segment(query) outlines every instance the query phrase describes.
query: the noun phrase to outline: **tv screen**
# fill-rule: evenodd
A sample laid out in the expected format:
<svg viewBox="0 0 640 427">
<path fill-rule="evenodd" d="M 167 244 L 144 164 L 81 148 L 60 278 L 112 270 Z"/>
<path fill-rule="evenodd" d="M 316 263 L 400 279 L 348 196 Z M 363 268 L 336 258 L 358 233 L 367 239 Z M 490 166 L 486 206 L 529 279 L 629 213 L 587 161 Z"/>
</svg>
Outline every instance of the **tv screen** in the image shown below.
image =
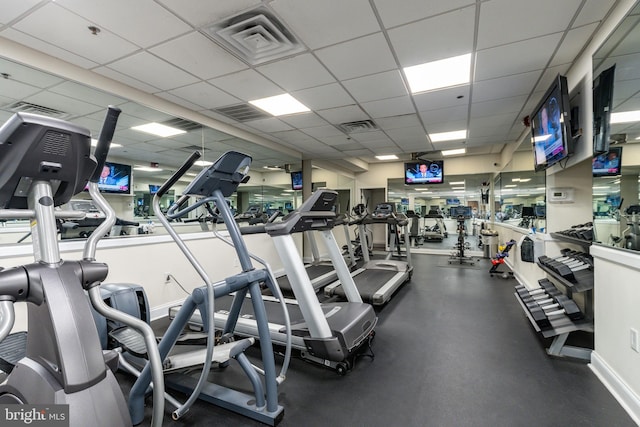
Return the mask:
<svg viewBox="0 0 640 427">
<path fill-rule="evenodd" d="M 98 182 L 98 187 L 101 192 L 116 194 L 130 194 L 131 186 L 131 166 L 117 163 L 105 162 L 101 175 Z"/>
<path fill-rule="evenodd" d="M 460 217 L 467 218 L 467 219 L 472 217 L 472 208 L 469 206 L 458 206 L 454 207 L 450 207 L 450 215 L 452 218 L 456 218 Z"/>
<path fill-rule="evenodd" d="M 291 172 L 291 177 L 292 189 L 295 190 L 302 190 L 303 186 L 303 182 L 302 171 L 298 171 L 296 172 Z"/>
<path fill-rule="evenodd" d="M 149 184 L 149 191 L 151 195 L 153 195 L 157 193 L 160 188 L 160 185 L 157 185 Z"/>
<path fill-rule="evenodd" d="M 616 176 L 621 174 L 621 165 L 622 147 L 610 147 L 608 152 L 595 155 L 593 158 L 592 168 L 593 176 Z"/>
<path fill-rule="evenodd" d="M 431 184 L 440 184 L 444 182 L 444 164 L 443 160 L 425 161 L 419 160 L 405 163 L 404 168 L 405 184 L 408 185 Z"/>
<path fill-rule="evenodd" d="M 573 143 L 570 131 L 570 112 L 568 91 L 566 77 L 558 75 L 541 100 L 531 115 L 532 140 L 535 171 L 543 170 L 564 159 L 573 153 Z"/>
<path fill-rule="evenodd" d="M 610 126 L 610 116 L 612 107 L 615 72 L 615 65 L 601 72 L 594 81 L 593 86 L 593 155 L 605 153 L 609 150 Z"/>
</svg>

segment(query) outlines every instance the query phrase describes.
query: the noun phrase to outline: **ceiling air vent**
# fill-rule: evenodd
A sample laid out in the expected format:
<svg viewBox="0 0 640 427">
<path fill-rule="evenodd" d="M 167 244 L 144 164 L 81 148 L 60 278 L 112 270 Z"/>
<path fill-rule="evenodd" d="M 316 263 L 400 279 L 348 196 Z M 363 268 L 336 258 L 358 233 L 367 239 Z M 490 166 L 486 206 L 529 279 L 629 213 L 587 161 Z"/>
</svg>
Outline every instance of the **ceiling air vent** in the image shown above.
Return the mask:
<svg viewBox="0 0 640 427">
<path fill-rule="evenodd" d="M 371 120 L 363 120 L 357 121 L 344 123 L 337 125 L 341 130 L 348 134 L 366 132 L 378 130 L 377 125 Z"/>
<path fill-rule="evenodd" d="M 255 9 L 225 19 L 204 27 L 203 32 L 251 65 L 256 65 L 301 52 L 307 49 L 293 36 L 291 31 L 266 8 L 261 6 Z"/>
<path fill-rule="evenodd" d="M 55 109 L 31 103 L 23 101 L 19 101 L 4 107 L 4 108 L 10 111 L 15 112 L 20 112 L 44 115 L 61 119 L 69 118 L 72 114 Z"/>
<path fill-rule="evenodd" d="M 232 106 L 224 107 L 210 110 L 223 115 L 234 120 L 238 121 L 243 122 L 267 118 L 271 118 L 272 116 L 257 108 L 256 108 L 249 104 L 240 104 Z"/>
<path fill-rule="evenodd" d="M 203 128 L 201 124 L 188 120 L 180 118 L 173 118 L 162 122 L 162 124 L 168 126 L 182 130 L 187 132 Z"/>
</svg>

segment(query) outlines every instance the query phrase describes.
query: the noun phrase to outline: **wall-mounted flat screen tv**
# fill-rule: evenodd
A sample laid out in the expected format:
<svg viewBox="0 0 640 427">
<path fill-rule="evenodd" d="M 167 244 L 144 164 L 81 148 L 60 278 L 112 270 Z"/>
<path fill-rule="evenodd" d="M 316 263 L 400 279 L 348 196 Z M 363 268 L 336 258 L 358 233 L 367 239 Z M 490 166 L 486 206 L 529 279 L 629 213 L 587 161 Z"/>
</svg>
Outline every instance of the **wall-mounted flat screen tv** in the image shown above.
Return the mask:
<svg viewBox="0 0 640 427">
<path fill-rule="evenodd" d="M 102 172 L 98 181 L 99 192 L 117 194 L 131 194 L 131 166 L 117 163 L 105 162 Z"/>
<path fill-rule="evenodd" d="M 567 81 L 564 76 L 558 75 L 553 82 L 531 115 L 532 141 L 534 156 L 534 166 L 536 171 L 544 170 L 573 154 L 574 145 L 570 130 L 570 108 Z"/>
<path fill-rule="evenodd" d="M 291 172 L 291 179 L 292 189 L 295 190 L 302 190 L 303 186 L 303 178 L 302 171 L 297 171 L 295 172 Z"/>
<path fill-rule="evenodd" d="M 621 165 L 622 147 L 609 147 L 609 152 L 598 154 L 593 157 L 592 170 L 594 176 L 616 176 L 621 174 Z"/>
<path fill-rule="evenodd" d="M 418 160 L 410 162 L 404 164 L 404 170 L 405 184 L 408 185 L 433 184 L 442 184 L 444 181 L 444 164 L 443 160 L 423 161 L 425 160 Z"/>
<path fill-rule="evenodd" d="M 600 73 L 593 83 L 593 155 L 609 152 L 610 136 L 610 117 L 613 104 L 613 97 L 615 73 L 615 64 Z"/>
</svg>

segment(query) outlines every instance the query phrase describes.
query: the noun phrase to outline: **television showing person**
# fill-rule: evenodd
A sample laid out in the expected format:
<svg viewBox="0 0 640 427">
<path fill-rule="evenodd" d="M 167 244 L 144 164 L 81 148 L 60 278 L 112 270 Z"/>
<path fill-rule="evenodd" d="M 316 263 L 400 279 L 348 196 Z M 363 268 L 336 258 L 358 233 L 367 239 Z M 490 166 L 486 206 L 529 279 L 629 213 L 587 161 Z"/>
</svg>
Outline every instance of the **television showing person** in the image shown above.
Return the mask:
<svg viewBox="0 0 640 427">
<path fill-rule="evenodd" d="M 116 185 L 117 181 L 110 166 L 105 165 L 102 171 L 98 182 L 99 184 L 110 185 Z"/>
<path fill-rule="evenodd" d="M 610 151 L 607 155 L 604 161 L 604 165 L 603 165 L 605 169 L 613 170 L 617 170 L 618 169 L 620 164 L 620 160 L 618 156 L 618 153 L 614 151 Z"/>
</svg>

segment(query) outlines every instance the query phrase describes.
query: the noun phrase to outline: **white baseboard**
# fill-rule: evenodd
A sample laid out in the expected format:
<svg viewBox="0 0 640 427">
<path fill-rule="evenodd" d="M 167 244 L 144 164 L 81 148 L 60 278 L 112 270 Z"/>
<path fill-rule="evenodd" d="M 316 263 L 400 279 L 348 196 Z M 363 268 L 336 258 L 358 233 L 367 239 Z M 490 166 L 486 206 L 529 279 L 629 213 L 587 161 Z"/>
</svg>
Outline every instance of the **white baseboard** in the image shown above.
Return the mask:
<svg viewBox="0 0 640 427">
<path fill-rule="evenodd" d="M 640 425 L 640 397 L 636 394 L 628 387 L 611 367 L 594 351 L 591 354 L 591 362 L 589 366 L 594 373 L 607 388 L 621 405 L 627 412 L 636 424 Z"/>
<path fill-rule="evenodd" d="M 170 302 L 155 307 L 151 309 L 150 316 L 151 321 L 166 317 L 168 316 L 169 310 L 172 306 L 181 305 L 184 301 L 184 299 L 174 301 Z"/>
</svg>

